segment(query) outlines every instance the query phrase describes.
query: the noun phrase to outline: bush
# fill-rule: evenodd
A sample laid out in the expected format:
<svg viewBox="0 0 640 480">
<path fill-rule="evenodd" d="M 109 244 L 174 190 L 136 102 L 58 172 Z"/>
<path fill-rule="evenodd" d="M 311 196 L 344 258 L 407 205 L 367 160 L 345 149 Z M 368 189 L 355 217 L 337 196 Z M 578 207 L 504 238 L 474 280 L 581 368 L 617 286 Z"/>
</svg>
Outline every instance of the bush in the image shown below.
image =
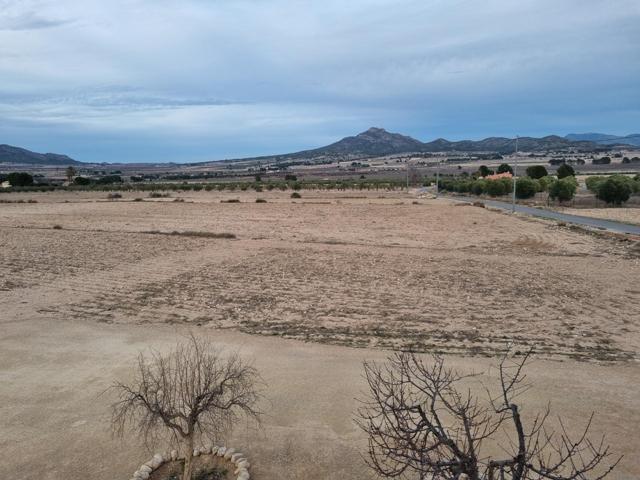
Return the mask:
<svg viewBox="0 0 640 480">
<path fill-rule="evenodd" d="M 12 187 L 20 187 L 31 186 L 34 184 L 33 180 L 33 176 L 26 172 L 12 172 L 7 175 L 6 178 L 9 182 Z"/>
<path fill-rule="evenodd" d="M 527 177 L 523 177 L 516 180 L 516 194 L 517 198 L 524 199 L 533 197 L 537 191 L 538 187 L 535 180 Z"/>
<path fill-rule="evenodd" d="M 285 181 L 297 181 L 297 176 L 292 174 L 286 174 L 284 178 Z"/>
<path fill-rule="evenodd" d="M 599 184 L 596 195 L 599 199 L 604 201 L 609 204 L 620 205 L 628 200 L 633 190 L 632 184 L 632 180 L 622 175 L 613 175 L 608 178 Z"/>
<path fill-rule="evenodd" d="M 601 159 L 594 159 L 592 162 L 592 164 L 597 165 L 603 165 L 610 164 L 611 162 L 611 158 L 607 156 L 603 157 L 599 158 Z"/>
<path fill-rule="evenodd" d="M 597 194 L 600 184 L 606 180 L 606 177 L 600 176 L 590 176 L 586 178 L 585 182 L 587 189 L 591 192 L 595 194 Z"/>
<path fill-rule="evenodd" d="M 118 199 L 122 198 L 122 194 L 121 194 L 117 192 L 112 192 L 114 193 L 110 193 L 107 195 L 107 199 L 111 200 Z"/>
<path fill-rule="evenodd" d="M 473 183 L 471 187 L 471 192 L 476 195 L 480 195 L 486 192 L 486 182 L 482 180 L 478 180 L 474 182 Z"/>
<path fill-rule="evenodd" d="M 296 199 L 300 199 L 301 197 L 301 196 L 298 192 L 294 192 L 291 194 L 291 198 Z"/>
<path fill-rule="evenodd" d="M 577 184 L 574 177 L 567 177 L 565 178 L 559 179 L 551 183 L 549 187 L 549 197 L 555 200 L 563 201 L 567 201 L 572 199 L 576 192 L 577 188 Z"/>
<path fill-rule="evenodd" d="M 552 182 L 553 181 L 552 177 L 548 176 L 540 177 L 537 181 L 538 187 L 538 191 L 542 192 L 548 190 L 549 186 Z"/>
<path fill-rule="evenodd" d="M 497 168 L 497 173 L 508 173 L 506 172 L 513 174 L 513 170 L 511 166 L 509 164 L 503 163 Z"/>
<path fill-rule="evenodd" d="M 570 176 L 575 176 L 575 172 L 573 168 L 569 165 L 565 163 L 563 163 L 558 169 L 556 173 L 559 180 Z"/>
<path fill-rule="evenodd" d="M 505 187 L 505 183 L 500 180 L 490 180 L 486 181 L 486 191 L 489 195 L 494 197 L 496 196 L 500 196 L 504 195 L 508 193 L 508 189 Z"/>
<path fill-rule="evenodd" d="M 150 192 L 149 194 L 149 198 L 163 198 L 170 197 L 170 194 L 168 193 L 154 192 Z"/>
<path fill-rule="evenodd" d="M 547 176 L 549 174 L 548 173 L 546 169 L 543 165 L 535 165 L 527 167 L 526 171 L 526 175 L 534 179 L 539 179 Z"/>
<path fill-rule="evenodd" d="M 76 185 L 82 186 L 86 186 L 91 184 L 91 180 L 90 179 L 86 177 L 78 176 L 77 178 L 76 176 L 73 183 Z"/>
<path fill-rule="evenodd" d="M 254 201 L 257 203 L 267 203 L 267 200 L 262 198 L 258 198 Z"/>
</svg>

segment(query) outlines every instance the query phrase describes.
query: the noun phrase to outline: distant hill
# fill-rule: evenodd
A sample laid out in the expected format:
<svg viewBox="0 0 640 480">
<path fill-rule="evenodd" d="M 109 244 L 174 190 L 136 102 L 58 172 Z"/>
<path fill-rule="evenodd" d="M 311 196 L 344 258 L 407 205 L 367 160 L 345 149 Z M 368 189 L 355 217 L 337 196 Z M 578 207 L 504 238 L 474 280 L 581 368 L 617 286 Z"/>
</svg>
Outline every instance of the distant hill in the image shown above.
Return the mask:
<svg viewBox="0 0 640 480">
<path fill-rule="evenodd" d="M 396 133 L 392 133 L 380 128 L 373 127 L 357 135 L 346 137 L 339 141 L 324 147 L 287 154 L 259 158 L 263 160 L 276 159 L 280 160 L 339 156 L 380 156 L 393 154 L 431 152 L 486 152 L 509 153 L 514 152 L 516 147 L 516 140 L 504 137 L 491 137 L 477 141 L 468 140 L 458 141 L 450 141 L 441 138 L 427 143 L 422 142 L 414 138 Z M 592 150 L 602 146 L 590 141 L 574 140 L 553 135 L 540 138 L 522 137 L 518 139 L 518 146 L 521 151 L 534 152 L 541 151 L 571 149 L 580 150 Z"/>
<path fill-rule="evenodd" d="M 567 139 L 573 141 L 578 141 L 580 140 L 593 142 L 602 145 L 616 145 L 620 144 L 640 146 L 640 134 L 633 134 L 625 136 L 620 136 L 598 133 L 585 133 L 583 134 L 569 134 L 564 137 Z"/>
<path fill-rule="evenodd" d="M 82 163 L 64 155 L 52 153 L 45 153 L 45 154 L 33 152 L 25 149 L 4 144 L 0 144 L 0 164 L 4 163 L 34 165 L 43 165 L 60 166 L 77 165 Z"/>
</svg>

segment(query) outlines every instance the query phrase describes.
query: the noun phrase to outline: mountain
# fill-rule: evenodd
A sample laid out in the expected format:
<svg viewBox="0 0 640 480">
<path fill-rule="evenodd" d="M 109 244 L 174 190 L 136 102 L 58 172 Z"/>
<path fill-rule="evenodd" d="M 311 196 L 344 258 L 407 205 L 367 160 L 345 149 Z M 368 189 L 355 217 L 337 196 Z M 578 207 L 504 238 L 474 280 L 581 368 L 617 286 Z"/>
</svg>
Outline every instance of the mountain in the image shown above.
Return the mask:
<svg viewBox="0 0 640 480">
<path fill-rule="evenodd" d="M 76 161 L 65 155 L 50 153 L 43 154 L 30 151 L 25 149 L 4 144 L 0 144 L 0 164 L 4 163 L 36 165 L 65 166 L 82 164 L 82 162 Z"/>
<path fill-rule="evenodd" d="M 597 133 L 585 133 L 583 134 L 569 134 L 564 137 L 567 139 L 573 141 L 580 140 L 589 141 L 603 145 L 629 145 L 640 146 L 640 134 L 633 134 L 624 136 L 620 136 Z"/>
<path fill-rule="evenodd" d="M 411 137 L 402 135 L 397 133 L 391 133 L 381 128 L 373 127 L 355 136 L 346 137 L 330 145 L 316 149 L 299 152 L 293 155 L 309 156 L 328 155 L 361 155 L 380 156 L 397 153 L 408 152 L 419 152 L 423 147 L 423 143 Z"/>
<path fill-rule="evenodd" d="M 514 152 L 516 147 L 516 139 L 501 137 L 491 137 L 477 141 L 468 140 L 456 141 L 450 141 L 440 138 L 430 142 L 424 143 L 411 137 L 389 132 L 381 128 L 374 127 L 355 136 L 346 137 L 339 141 L 324 147 L 288 154 L 284 158 L 312 158 L 321 156 L 344 155 L 354 155 L 377 156 L 404 153 L 437 152 L 486 152 L 509 153 Z M 522 151 L 530 152 L 567 149 L 592 150 L 599 147 L 593 141 L 573 140 L 554 135 L 541 138 L 524 137 L 518 138 L 518 148 Z"/>
</svg>

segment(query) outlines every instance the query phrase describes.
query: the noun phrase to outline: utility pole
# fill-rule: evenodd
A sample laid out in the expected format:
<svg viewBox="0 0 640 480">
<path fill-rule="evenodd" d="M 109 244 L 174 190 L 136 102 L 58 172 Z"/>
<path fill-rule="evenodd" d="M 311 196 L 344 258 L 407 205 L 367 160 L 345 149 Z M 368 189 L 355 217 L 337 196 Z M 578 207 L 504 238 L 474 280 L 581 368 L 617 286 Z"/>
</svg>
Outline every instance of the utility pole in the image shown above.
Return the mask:
<svg viewBox="0 0 640 480">
<path fill-rule="evenodd" d="M 517 135 L 516 134 L 515 155 L 515 159 L 514 164 L 512 181 L 513 185 L 512 200 L 512 213 L 516 212 L 515 211 L 516 195 L 516 181 L 518 161 L 518 140 L 519 136 Z"/>
<path fill-rule="evenodd" d="M 406 180 L 407 194 L 409 191 L 409 158 L 407 158 L 406 165 Z"/>
<path fill-rule="evenodd" d="M 438 160 L 437 164 L 436 179 L 436 184 L 435 195 L 436 199 L 438 197 L 439 189 L 439 171 L 440 161 Z"/>
</svg>

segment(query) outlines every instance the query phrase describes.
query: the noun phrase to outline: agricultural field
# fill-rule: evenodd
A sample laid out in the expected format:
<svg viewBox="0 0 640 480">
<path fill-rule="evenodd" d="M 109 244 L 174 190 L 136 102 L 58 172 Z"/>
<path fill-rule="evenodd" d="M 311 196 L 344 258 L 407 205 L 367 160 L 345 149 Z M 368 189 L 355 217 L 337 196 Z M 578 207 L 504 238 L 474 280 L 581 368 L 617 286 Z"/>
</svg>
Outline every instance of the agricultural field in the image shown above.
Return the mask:
<svg viewBox="0 0 640 480">
<path fill-rule="evenodd" d="M 354 399 L 362 389 L 362 360 L 383 358 L 391 348 L 444 354 L 451 363 L 465 371 L 488 369 L 508 343 L 536 352 L 529 376 L 535 387 L 524 398 L 525 407 L 542 408 L 549 401 L 570 420 L 580 423 L 593 411 L 598 412 L 595 433 L 607 432 L 612 448 L 626 456 L 611 478 L 640 477 L 640 436 L 634 427 L 640 423 L 640 284 L 640 239 L 606 237 L 548 222 L 439 199 L 420 198 L 407 192 L 305 191 L 295 200 L 289 192 L 172 192 L 170 197 L 152 198 L 138 192 L 123 192 L 120 199 L 108 201 L 106 192 L 11 193 L 2 197 L 18 203 L 0 203 L 0 426 L 1 478 L 85 479 L 88 464 L 94 479 L 128 478 L 147 453 L 134 439 L 112 440 L 108 430 L 109 384 L 126 373 L 141 348 L 167 349 L 179 336 L 194 332 L 252 357 L 266 382 L 266 416 L 261 429 L 237 428 L 232 441 L 250 453 L 256 479 L 372 478 L 362 459 L 363 436 L 353 423 Z M 116 466 L 102 452 L 118 451 L 120 461 Z"/>
</svg>

